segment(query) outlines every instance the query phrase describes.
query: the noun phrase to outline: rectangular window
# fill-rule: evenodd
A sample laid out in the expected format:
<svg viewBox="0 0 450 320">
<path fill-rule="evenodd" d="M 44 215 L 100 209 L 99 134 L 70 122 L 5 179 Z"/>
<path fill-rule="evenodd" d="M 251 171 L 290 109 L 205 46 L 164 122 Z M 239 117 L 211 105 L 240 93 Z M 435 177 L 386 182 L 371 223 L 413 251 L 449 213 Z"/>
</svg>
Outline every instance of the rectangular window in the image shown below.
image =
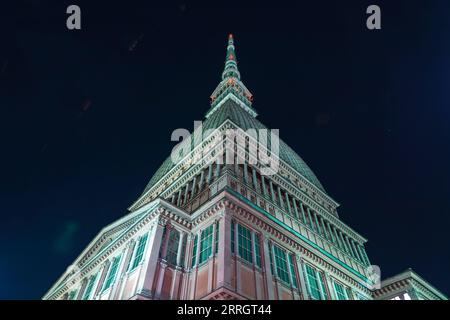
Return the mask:
<svg viewBox="0 0 450 320">
<path fill-rule="evenodd" d="M 253 263 L 252 249 L 252 245 L 251 232 L 250 230 L 238 224 L 238 252 L 240 257 L 247 261 L 251 263 Z"/>
<path fill-rule="evenodd" d="M 74 300 L 76 299 L 77 291 L 78 290 L 73 290 L 69 293 L 68 298 L 68 300 Z"/>
<path fill-rule="evenodd" d="M 194 243 L 192 255 L 191 268 L 195 266 L 196 264 L 197 251 L 198 241 L 198 233 L 196 236 L 195 234 Z"/>
<path fill-rule="evenodd" d="M 212 253 L 213 230 L 213 225 L 211 225 L 205 229 L 201 234 L 200 249 L 200 253 L 199 264 L 200 264 L 207 260 L 211 257 Z"/>
<path fill-rule="evenodd" d="M 231 252 L 234 253 L 235 253 L 235 224 L 233 219 L 231 222 Z"/>
<path fill-rule="evenodd" d="M 288 257 L 289 259 L 289 265 L 292 277 L 291 281 L 292 285 L 294 288 L 298 288 L 298 284 L 297 275 L 295 271 L 295 269 L 294 256 L 291 254 L 290 253 Z"/>
<path fill-rule="evenodd" d="M 309 286 L 310 292 L 311 297 L 316 300 L 321 300 L 321 296 L 317 279 L 317 276 L 314 268 L 311 267 L 307 264 L 305 264 L 306 273 Z"/>
<path fill-rule="evenodd" d="M 94 287 L 95 281 L 96 283 L 97 274 L 90 277 L 84 293 L 82 299 L 83 300 L 89 300 L 91 297 L 92 291 Z"/>
<path fill-rule="evenodd" d="M 166 257 L 166 261 L 171 265 L 176 266 L 177 262 L 177 258 L 179 242 L 180 235 L 178 231 L 174 229 L 171 229 L 170 232 L 168 242 L 167 252 Z"/>
<path fill-rule="evenodd" d="M 286 254 L 285 250 L 282 249 L 275 245 L 273 246 L 274 252 L 274 253 L 276 272 L 277 276 L 283 281 L 287 283 L 290 283 L 288 270 L 287 267 Z"/>
<path fill-rule="evenodd" d="M 323 300 L 327 300 L 329 299 L 327 290 L 326 289 L 325 281 L 325 277 L 323 273 L 321 272 L 319 272 L 319 281 L 322 294 Z"/>
<path fill-rule="evenodd" d="M 334 284 L 336 295 L 338 300 L 347 300 L 344 289 L 342 285 L 336 282 L 334 282 Z"/>
<path fill-rule="evenodd" d="M 148 237 L 148 233 L 146 233 L 142 236 L 141 236 L 137 245 L 136 253 L 132 265 L 131 270 L 135 269 L 140 263 L 142 261 Z"/>
<path fill-rule="evenodd" d="M 349 300 L 353 300 L 353 296 L 350 288 L 348 286 L 346 289 L 347 299 Z"/>
<path fill-rule="evenodd" d="M 121 259 L 121 255 L 118 256 L 114 258 L 110 269 L 103 288 L 103 291 L 109 289 L 114 282 L 115 280 L 119 265 L 119 263 Z"/>
<path fill-rule="evenodd" d="M 261 268 L 262 262 L 261 255 L 260 240 L 260 235 L 255 233 L 255 251 L 256 265 Z"/>
<path fill-rule="evenodd" d="M 215 254 L 219 253 L 218 252 L 219 240 L 219 222 L 216 222 L 215 231 Z"/>
<path fill-rule="evenodd" d="M 357 296 L 358 300 L 369 300 L 364 296 L 362 295 L 357 293 Z"/>
</svg>

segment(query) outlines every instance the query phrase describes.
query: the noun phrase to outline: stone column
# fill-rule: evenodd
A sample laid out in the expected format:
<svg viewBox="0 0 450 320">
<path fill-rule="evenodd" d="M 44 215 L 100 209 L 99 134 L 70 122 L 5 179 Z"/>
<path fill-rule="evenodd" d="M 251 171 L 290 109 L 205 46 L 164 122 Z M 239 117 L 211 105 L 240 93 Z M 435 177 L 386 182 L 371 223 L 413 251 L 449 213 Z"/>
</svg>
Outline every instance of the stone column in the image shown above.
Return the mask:
<svg viewBox="0 0 450 320">
<path fill-rule="evenodd" d="M 287 192 L 285 192 L 286 204 L 288 205 L 286 206 L 288 211 L 290 215 L 292 215 L 291 204 L 290 206 L 289 196 Z"/>
<path fill-rule="evenodd" d="M 181 285 L 181 269 L 182 271 L 181 262 L 181 250 L 183 249 L 183 245 L 185 233 L 183 231 L 179 231 L 180 237 L 179 235 L 178 241 L 177 256 L 177 260 L 176 262 L 177 264 L 173 272 L 172 283 L 170 289 L 170 299 L 172 300 L 179 299 L 178 293 L 180 289 Z"/>
<path fill-rule="evenodd" d="M 217 179 L 219 177 L 220 173 L 221 165 L 219 159 L 216 161 L 216 163 L 215 178 Z"/>
<path fill-rule="evenodd" d="M 302 293 L 304 301 L 305 300 L 309 300 L 309 296 L 307 288 L 307 284 L 306 275 L 304 274 L 304 270 L 302 261 L 300 255 L 296 254 L 296 258 L 297 268 L 299 276 L 299 280 Z"/>
<path fill-rule="evenodd" d="M 325 225 L 324 218 L 319 219 L 321 220 L 321 221 L 323 232 L 325 239 L 330 240 L 329 237 L 327 230 Z"/>
<path fill-rule="evenodd" d="M 269 180 L 269 185 L 271 193 L 271 198 L 274 203 L 276 203 L 275 195 L 274 191 L 273 184 L 272 180 Z"/>
<path fill-rule="evenodd" d="M 183 201 L 182 205 L 186 204 L 188 201 L 187 197 L 188 195 L 190 181 L 189 180 L 186 184 L 185 188 L 185 192 Z"/>
<path fill-rule="evenodd" d="M 332 281 L 330 275 L 326 272 L 324 272 L 325 279 L 329 290 L 330 300 L 337 300 L 334 290 L 334 288 L 332 284 Z"/>
<path fill-rule="evenodd" d="M 193 300 L 195 299 L 195 296 L 197 284 L 198 271 L 199 261 L 201 249 L 201 242 L 202 230 L 197 231 L 197 248 L 195 258 L 193 256 L 193 259 L 195 259 L 195 264 L 192 269 L 193 274 L 194 278 L 193 284 L 191 286 L 191 292 L 190 299 Z"/>
<path fill-rule="evenodd" d="M 212 259 L 209 259 L 208 264 L 209 264 L 208 271 L 208 293 L 211 293 L 213 289 L 214 266 L 215 248 L 216 242 L 215 240 L 217 235 L 216 234 L 218 230 L 216 228 L 216 221 L 214 221 L 212 225 L 212 240 L 211 253 Z"/>
<path fill-rule="evenodd" d="M 357 259 L 357 257 L 353 250 L 352 246 L 350 244 L 350 240 L 348 236 L 344 235 L 344 237 L 345 239 L 350 252 L 353 258 Z"/>
<path fill-rule="evenodd" d="M 217 285 L 219 287 L 231 288 L 231 228 L 231 218 L 230 214 L 226 208 L 225 208 L 223 212 L 221 213 L 219 223 L 219 231 L 220 235 L 218 244 Z"/>
<path fill-rule="evenodd" d="M 166 220 L 159 217 L 157 223 L 155 223 L 154 228 L 149 234 L 145 248 L 144 257 L 142 261 L 136 288 L 135 292 L 139 294 L 151 295 L 152 284 L 155 279 L 156 269 L 157 269 L 158 257 L 162 239 L 163 228 L 166 223 Z"/>
<path fill-rule="evenodd" d="M 201 192 L 203 188 L 204 176 L 204 170 L 203 168 L 200 175 L 199 188 L 199 192 Z"/>
<path fill-rule="evenodd" d="M 312 217 L 311 211 L 310 210 L 308 206 L 307 208 L 307 214 L 309 218 L 310 224 L 310 226 L 311 230 L 315 231 L 314 223 Z"/>
<path fill-rule="evenodd" d="M 308 225 L 306 215 L 304 210 L 303 205 L 301 201 L 299 201 L 301 212 L 304 225 L 306 226 Z"/>
<path fill-rule="evenodd" d="M 108 259 L 102 265 L 98 272 L 97 281 L 96 285 L 94 285 L 93 292 L 93 300 L 98 300 L 99 298 L 99 294 L 101 294 L 102 290 L 103 284 L 108 274 L 111 263 Z"/>
<path fill-rule="evenodd" d="M 132 262 L 134 258 L 137 246 L 136 240 L 132 239 L 129 243 L 129 247 L 126 261 L 123 273 L 120 280 L 120 289 L 118 295 L 118 300 L 122 300 L 123 294 L 123 290 L 124 292 L 126 282 L 128 278 L 128 269 Z"/>
<path fill-rule="evenodd" d="M 351 238 L 350 241 L 350 242 L 352 246 L 352 248 L 355 254 L 358 261 L 362 262 L 362 260 L 360 256 L 360 254 L 356 248 L 355 243 Z"/>
<path fill-rule="evenodd" d="M 79 292 L 78 290 L 78 294 L 76 300 L 81 300 L 84 294 L 84 292 L 86 288 L 88 280 L 89 279 L 85 278 L 81 281 L 81 286 Z"/>
<path fill-rule="evenodd" d="M 240 294 L 241 292 L 242 283 L 241 280 L 241 269 L 236 267 L 237 265 L 237 259 L 235 259 L 234 267 L 235 269 L 235 279 L 236 287 L 235 285 L 236 291 Z M 240 257 L 239 246 L 239 225 L 237 221 L 235 221 L 234 226 L 234 235 L 235 253 L 235 257 Z"/>
<path fill-rule="evenodd" d="M 255 167 L 252 167 L 252 176 L 253 184 L 255 191 L 259 191 L 257 177 L 256 171 Z"/>
<path fill-rule="evenodd" d="M 181 205 L 181 198 L 182 188 L 181 186 L 178 192 L 177 201 L 176 205 L 179 206 Z"/>
<path fill-rule="evenodd" d="M 127 265 L 127 259 L 129 254 L 130 248 L 130 242 L 129 242 L 122 251 L 121 254 L 121 259 L 119 265 L 117 269 L 117 273 L 115 277 L 115 283 L 113 283 L 111 288 L 110 295 L 110 299 L 114 300 L 118 298 L 116 296 L 118 291 L 120 292 L 123 277 L 122 276 L 125 271 L 125 269 Z"/>
<path fill-rule="evenodd" d="M 248 183 L 248 169 L 247 164 L 248 163 L 244 162 L 243 169 L 244 172 L 243 173 L 244 181 L 247 185 Z"/>
<path fill-rule="evenodd" d="M 318 233 L 318 234 L 322 234 L 322 233 L 319 223 L 318 219 L 318 215 L 317 212 L 314 212 L 313 214 L 315 218 L 316 225 L 316 229 Z"/>
<path fill-rule="evenodd" d="M 192 257 L 193 243 L 194 235 L 189 233 L 187 236 L 186 247 L 186 251 L 183 264 L 184 264 L 184 270 L 188 270 L 189 269 L 191 264 L 190 261 L 191 255 Z M 188 300 L 189 278 L 189 273 L 186 272 L 182 274 L 182 279 L 180 299 Z"/>
<path fill-rule="evenodd" d="M 253 254 L 252 255 L 252 260 L 253 264 L 252 264 L 254 284 L 255 288 L 255 294 L 256 300 L 263 298 L 262 297 L 261 298 L 259 294 L 260 290 L 260 283 L 261 282 L 257 281 L 256 274 L 256 264 L 257 266 L 256 257 L 256 242 L 257 240 L 256 235 L 254 231 L 251 231 L 252 249 Z"/>
<path fill-rule="evenodd" d="M 261 175 L 261 180 L 263 195 L 267 197 L 267 193 L 265 181 L 265 176 L 263 175 Z"/>
<path fill-rule="evenodd" d="M 238 157 L 237 152 L 235 157 L 234 164 L 234 168 L 236 177 L 240 178 L 239 177 L 239 172 L 240 172 L 239 168 Z"/>
<path fill-rule="evenodd" d="M 179 238 L 177 250 L 176 265 L 174 269 L 173 274 L 170 293 L 170 298 L 171 300 L 178 299 L 179 297 L 178 293 L 181 286 L 181 269 L 182 271 L 181 262 L 182 250 L 184 239 L 185 233 L 182 231 L 178 231 L 179 233 Z"/>
<path fill-rule="evenodd" d="M 298 207 L 297 205 L 297 201 L 294 197 L 292 198 L 293 204 L 295 217 L 299 220 L 300 220 L 299 215 Z"/>
<path fill-rule="evenodd" d="M 331 238 L 331 241 L 336 244 L 336 242 L 332 231 L 332 227 L 331 227 L 330 223 L 327 222 L 326 224 L 328 227 L 329 234 Z"/>
<path fill-rule="evenodd" d="M 333 225 L 332 230 L 334 231 L 336 242 L 337 243 L 339 248 L 342 250 L 344 250 L 340 239 L 338 235 L 338 231 L 337 230 Z"/>
<path fill-rule="evenodd" d="M 338 232 L 342 241 L 344 247 L 346 252 L 349 254 L 350 254 L 349 250 L 345 242 L 343 233 L 339 230 L 339 232 Z"/>
<path fill-rule="evenodd" d="M 193 199 L 196 191 L 196 184 L 197 176 L 194 176 L 192 186 L 191 195 L 191 199 Z"/>
<path fill-rule="evenodd" d="M 263 240 L 263 244 L 264 250 L 263 248 L 264 266 L 264 271 L 266 280 L 267 288 L 267 295 L 268 293 L 267 299 L 270 300 L 274 300 L 274 294 L 273 277 L 271 268 L 270 263 L 270 254 L 271 254 L 270 250 L 269 239 L 264 235 L 263 234 L 264 242 Z"/>
<path fill-rule="evenodd" d="M 293 281 L 293 276 L 290 263 L 289 252 L 287 251 L 285 251 L 285 257 L 288 271 L 289 281 L 291 292 L 293 299 L 295 299 L 295 289 Z"/>
<path fill-rule="evenodd" d="M 278 186 L 278 195 L 280 207 L 283 208 L 284 206 L 283 200 L 282 197 L 281 189 L 279 185 Z"/>
<path fill-rule="evenodd" d="M 210 163 L 208 169 L 208 176 L 207 180 L 208 186 L 210 185 L 212 178 L 212 163 Z"/>
</svg>

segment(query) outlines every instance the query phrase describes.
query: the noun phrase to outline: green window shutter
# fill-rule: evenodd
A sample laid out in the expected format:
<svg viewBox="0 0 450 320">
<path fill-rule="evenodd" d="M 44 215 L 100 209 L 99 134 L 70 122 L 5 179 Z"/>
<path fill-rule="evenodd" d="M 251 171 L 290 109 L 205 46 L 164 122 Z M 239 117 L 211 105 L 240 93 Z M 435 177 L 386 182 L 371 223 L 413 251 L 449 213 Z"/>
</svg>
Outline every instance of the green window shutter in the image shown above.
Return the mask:
<svg viewBox="0 0 450 320">
<path fill-rule="evenodd" d="M 297 275 L 295 271 L 295 267 L 294 258 L 292 254 L 289 254 L 288 259 L 289 257 L 289 265 L 292 277 L 291 281 L 292 285 L 294 288 L 298 288 L 298 284 Z"/>
<path fill-rule="evenodd" d="M 260 238 L 259 234 L 255 234 L 255 251 L 256 265 L 261 268 L 262 263 L 261 254 L 260 242 Z"/>
<path fill-rule="evenodd" d="M 170 231 L 167 250 L 166 259 L 167 262 L 171 265 L 175 266 L 177 262 L 177 258 L 179 242 L 180 235 L 178 231 L 174 229 L 171 229 Z"/>
<path fill-rule="evenodd" d="M 211 225 L 205 229 L 201 234 L 200 249 L 200 253 L 199 264 L 200 264 L 206 261 L 211 257 L 212 253 L 213 230 L 213 225 Z"/>
<path fill-rule="evenodd" d="M 311 297 L 316 300 L 321 300 L 321 296 L 317 279 L 317 276 L 314 268 L 311 267 L 307 264 L 305 264 L 306 273 L 308 281 Z"/>
<path fill-rule="evenodd" d="M 191 268 L 195 266 L 196 262 L 197 251 L 198 241 L 198 233 L 196 236 L 195 234 L 194 243 L 192 255 Z"/>
<path fill-rule="evenodd" d="M 347 298 L 345 294 L 344 289 L 342 285 L 336 282 L 334 282 L 334 286 L 336 294 L 338 300 L 347 300 Z"/>
<path fill-rule="evenodd" d="M 250 230 L 238 224 L 238 252 L 240 257 L 245 260 L 251 263 L 253 263 L 252 249 L 252 245 L 251 232 Z"/>
<path fill-rule="evenodd" d="M 136 251 L 135 257 L 132 265 L 131 270 L 135 269 L 139 264 L 142 261 L 144 252 L 145 250 L 146 244 L 148 237 L 148 233 L 145 233 L 139 240 Z"/>
<path fill-rule="evenodd" d="M 319 272 L 319 281 L 321 290 L 323 297 L 324 300 L 328 300 L 329 299 L 328 294 L 325 283 L 325 275 L 321 272 Z"/>
<path fill-rule="evenodd" d="M 275 261 L 276 273 L 278 277 L 279 278 L 286 283 L 290 283 L 289 275 L 287 267 L 286 254 L 285 250 L 282 249 L 275 245 L 274 246 L 273 245 Z"/>
<path fill-rule="evenodd" d="M 233 219 L 231 222 L 231 252 L 234 253 L 235 253 L 235 223 Z"/>
<path fill-rule="evenodd" d="M 91 297 L 92 292 L 95 282 L 96 282 L 97 274 L 90 277 L 84 293 L 82 299 L 83 300 L 89 300 Z"/>
<path fill-rule="evenodd" d="M 113 283 L 114 283 L 117 273 L 119 265 L 121 258 L 121 254 L 113 259 L 113 261 L 104 285 L 103 290 L 104 291 L 110 288 Z"/>
</svg>

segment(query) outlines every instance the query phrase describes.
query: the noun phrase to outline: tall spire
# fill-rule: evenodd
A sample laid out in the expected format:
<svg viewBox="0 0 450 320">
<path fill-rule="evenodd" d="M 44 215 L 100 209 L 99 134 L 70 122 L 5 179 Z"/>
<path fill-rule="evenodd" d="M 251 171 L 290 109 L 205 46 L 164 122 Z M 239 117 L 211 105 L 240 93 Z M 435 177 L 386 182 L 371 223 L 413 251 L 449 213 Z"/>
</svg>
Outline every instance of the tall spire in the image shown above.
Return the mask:
<svg viewBox="0 0 450 320">
<path fill-rule="evenodd" d="M 226 100 L 232 100 L 253 116 L 254 118 L 258 115 L 252 107 L 253 96 L 243 83 L 242 84 L 240 73 L 237 66 L 237 61 L 235 52 L 234 39 L 232 34 L 229 34 L 224 71 L 222 73 L 222 80 L 214 91 L 211 96 L 211 107 L 205 116 L 208 117 L 220 107 Z"/>
<path fill-rule="evenodd" d="M 227 52 L 226 57 L 225 66 L 224 70 L 222 74 L 222 81 L 226 78 L 233 77 L 240 79 L 240 74 L 238 70 L 236 57 L 235 50 L 233 35 L 229 33 L 228 40 Z"/>
</svg>

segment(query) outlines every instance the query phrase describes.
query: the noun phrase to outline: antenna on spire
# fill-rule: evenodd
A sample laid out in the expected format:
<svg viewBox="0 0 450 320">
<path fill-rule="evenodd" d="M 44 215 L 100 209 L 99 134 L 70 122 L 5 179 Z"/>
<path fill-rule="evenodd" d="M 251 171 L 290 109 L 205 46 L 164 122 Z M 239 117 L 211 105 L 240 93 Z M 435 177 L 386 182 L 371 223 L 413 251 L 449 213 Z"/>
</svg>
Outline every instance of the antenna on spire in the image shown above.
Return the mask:
<svg viewBox="0 0 450 320">
<path fill-rule="evenodd" d="M 211 109 L 207 112 L 206 117 L 207 118 L 228 100 L 232 100 L 241 107 L 248 112 L 251 116 L 256 117 L 257 113 L 252 107 L 253 96 L 249 90 L 245 87 L 240 78 L 240 74 L 237 65 L 237 61 L 235 51 L 234 38 L 231 32 L 228 36 L 228 41 L 227 48 L 224 71 L 222 73 L 222 80 L 211 95 Z"/>
<path fill-rule="evenodd" d="M 235 78 L 240 79 L 240 74 L 238 70 L 237 63 L 236 55 L 235 52 L 234 39 L 232 34 L 230 33 L 228 36 L 228 42 L 227 51 L 226 55 L 225 68 L 222 74 L 222 79 L 231 78 Z"/>
</svg>

